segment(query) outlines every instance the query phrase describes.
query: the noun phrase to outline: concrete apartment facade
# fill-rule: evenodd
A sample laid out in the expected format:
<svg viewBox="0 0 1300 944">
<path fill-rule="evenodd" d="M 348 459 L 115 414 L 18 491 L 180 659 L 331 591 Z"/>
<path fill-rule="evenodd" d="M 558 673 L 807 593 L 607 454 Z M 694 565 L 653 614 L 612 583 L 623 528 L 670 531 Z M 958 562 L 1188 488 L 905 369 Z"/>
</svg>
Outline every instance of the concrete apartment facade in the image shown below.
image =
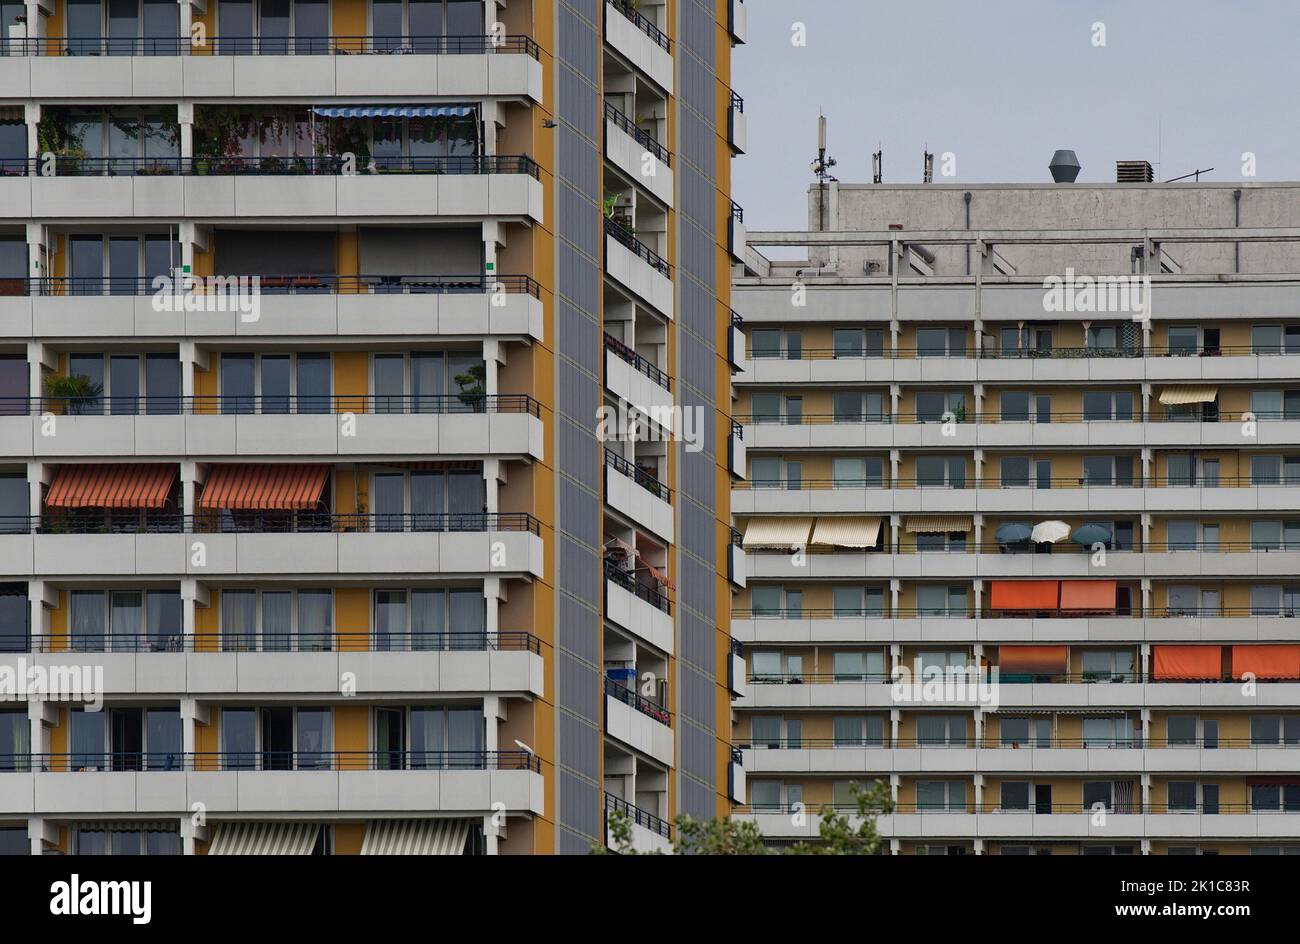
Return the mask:
<svg viewBox="0 0 1300 944">
<path fill-rule="evenodd" d="M 1300 852 L 1300 498 L 1300 185 L 1289 183 L 865 185 L 828 182 L 810 187 L 807 232 L 750 232 L 746 263 L 734 275 L 735 306 L 744 318 L 748 362 L 735 384 L 748 473 L 733 493 L 732 513 L 743 543 L 746 586 L 737 597 L 732 629 L 743 646 L 748 692 L 735 702 L 734 742 L 747 774 L 745 816 L 776 845 L 816 836 L 822 807 L 852 808 L 852 784 L 883 779 L 897 805 L 878 823 L 894 854 L 1272 854 Z M 930 679 L 953 669 L 999 673 L 989 690 L 895 687 L 899 667 Z M 802 262 L 769 261 L 765 247 L 806 249 Z"/>
<path fill-rule="evenodd" d="M 732 688 L 731 374 L 739 369 L 728 275 L 744 248 L 742 217 L 730 198 L 730 160 L 744 149 L 743 103 L 729 88 L 731 47 L 745 38 L 742 0 L 139 0 L 38 0 L 0 5 L 0 599 L 0 852 L 40 854 L 583 854 L 606 841 L 609 810 L 628 813 L 639 849 L 666 848 L 676 815 L 727 815 L 738 776 L 729 743 Z M 631 410 L 649 418 L 635 436 L 604 435 L 599 419 Z"/>
</svg>

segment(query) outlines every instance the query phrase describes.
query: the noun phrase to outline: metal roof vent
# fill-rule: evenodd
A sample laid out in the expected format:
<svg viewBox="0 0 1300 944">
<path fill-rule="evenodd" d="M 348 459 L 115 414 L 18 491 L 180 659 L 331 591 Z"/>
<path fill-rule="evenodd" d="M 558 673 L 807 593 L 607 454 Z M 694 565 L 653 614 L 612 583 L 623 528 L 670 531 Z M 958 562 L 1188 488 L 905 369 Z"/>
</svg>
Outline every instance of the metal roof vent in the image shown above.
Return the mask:
<svg viewBox="0 0 1300 944">
<path fill-rule="evenodd" d="M 1054 181 L 1058 183 L 1074 183 L 1082 169 L 1074 150 L 1056 150 L 1049 165 Z"/>
</svg>

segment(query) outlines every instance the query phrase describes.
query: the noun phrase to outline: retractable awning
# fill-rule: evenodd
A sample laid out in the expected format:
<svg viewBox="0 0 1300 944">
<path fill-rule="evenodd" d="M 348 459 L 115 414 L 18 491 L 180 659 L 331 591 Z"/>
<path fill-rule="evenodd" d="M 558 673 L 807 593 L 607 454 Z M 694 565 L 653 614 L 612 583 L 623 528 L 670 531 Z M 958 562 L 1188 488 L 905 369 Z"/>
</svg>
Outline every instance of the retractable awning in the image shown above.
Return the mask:
<svg viewBox="0 0 1300 944">
<path fill-rule="evenodd" d="M 276 822 L 227 822 L 218 824 L 208 855 L 307 855 L 311 853 L 320 829 L 319 823 Z"/>
<path fill-rule="evenodd" d="M 1200 386 L 1180 386 L 1178 387 L 1167 387 L 1161 390 L 1158 400 L 1163 405 L 1169 406 L 1176 405 L 1187 405 L 1213 402 L 1217 397 L 1218 387 Z"/>
<path fill-rule="evenodd" d="M 904 526 L 907 533 L 937 533 L 968 532 L 973 529 L 973 520 L 972 516 L 948 515 L 930 515 L 908 517 Z"/>
<path fill-rule="evenodd" d="M 45 506 L 51 508 L 112 508 L 155 509 L 164 507 L 177 478 L 177 466 L 160 464 L 102 464 L 98 465 L 68 465 L 58 467 L 45 499 Z"/>
<path fill-rule="evenodd" d="M 368 821 L 361 849 L 361 855 L 463 855 L 470 828 L 470 821 L 466 819 L 393 819 Z"/>
<path fill-rule="evenodd" d="M 1153 675 L 1156 680 L 1181 680 L 1194 681 L 1219 680 L 1222 674 L 1222 647 L 1213 645 L 1156 645 L 1154 649 L 1154 660 Z"/>
<path fill-rule="evenodd" d="M 1050 580 L 1008 581 L 996 580 L 991 582 L 989 607 L 994 610 L 1056 610 L 1059 603 L 1059 581 Z"/>
<path fill-rule="evenodd" d="M 422 105 L 394 105 L 382 106 L 362 105 L 360 106 L 314 106 L 311 111 L 320 117 L 345 118 L 388 117 L 461 117 L 473 114 L 475 109 L 473 105 L 446 105 L 442 106 Z"/>
<path fill-rule="evenodd" d="M 1247 672 L 1259 679 L 1300 679 L 1300 645 L 1233 645 L 1231 659 L 1233 679 L 1241 679 Z"/>
<path fill-rule="evenodd" d="M 746 526 L 742 542 L 743 548 L 787 550 L 807 545 L 813 520 L 807 518 L 771 517 L 751 518 Z"/>
<path fill-rule="evenodd" d="M 329 470 L 325 465 L 271 465 L 216 465 L 211 470 L 198 505 L 201 510 L 316 510 L 322 497 Z"/>
<path fill-rule="evenodd" d="M 860 549 L 876 547 L 879 536 L 882 522 L 881 517 L 849 516 L 818 518 L 811 539 L 812 545 L 820 545 Z"/>
<path fill-rule="evenodd" d="M 1061 582 L 1060 593 L 1060 610 L 1097 611 L 1113 612 L 1117 602 L 1117 580 L 1066 580 Z"/>
<path fill-rule="evenodd" d="M 1002 674 L 1063 675 L 1067 672 L 1067 646 L 1001 645 L 999 649 L 999 669 Z"/>
</svg>

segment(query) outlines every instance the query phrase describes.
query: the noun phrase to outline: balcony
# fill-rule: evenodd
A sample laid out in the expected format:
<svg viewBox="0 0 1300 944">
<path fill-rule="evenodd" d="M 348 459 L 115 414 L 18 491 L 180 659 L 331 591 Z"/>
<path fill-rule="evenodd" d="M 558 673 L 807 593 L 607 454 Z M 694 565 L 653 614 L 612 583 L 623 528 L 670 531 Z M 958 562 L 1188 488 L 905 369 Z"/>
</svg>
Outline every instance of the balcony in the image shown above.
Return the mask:
<svg viewBox="0 0 1300 944">
<path fill-rule="evenodd" d="M 747 556 L 743 546 L 743 535 L 733 527 L 730 534 L 728 549 L 728 578 L 731 583 L 742 589 L 747 586 Z"/>
<path fill-rule="evenodd" d="M 674 519 L 672 501 L 672 490 L 649 472 L 605 448 L 605 500 L 612 508 L 668 543 L 673 543 Z"/>
<path fill-rule="evenodd" d="M 612 680 L 605 679 L 605 729 L 607 734 L 634 750 L 657 761 L 668 768 L 674 764 L 674 737 L 671 714 L 661 706 Z"/>
<path fill-rule="evenodd" d="M 178 299 L 146 278 L 3 280 L 8 294 L 0 294 L 0 338 L 150 337 L 191 339 L 301 336 L 319 338 L 375 336 L 408 337 L 448 335 L 522 337 L 543 341 L 540 287 L 531 277 L 520 275 L 485 276 L 481 273 L 461 275 L 343 276 L 268 274 L 249 278 L 249 286 L 257 300 L 255 309 L 245 310 L 228 293 L 236 288 L 195 290 L 194 295 L 212 295 L 212 305 L 198 297 L 195 311 L 184 311 L 184 293 Z"/>
<path fill-rule="evenodd" d="M 747 11 L 743 0 L 729 0 L 729 6 L 728 11 L 729 15 L 727 29 L 735 44 L 744 44 L 747 40 Z"/>
<path fill-rule="evenodd" d="M 387 752 L 351 751 L 302 754 L 288 752 L 271 754 L 191 753 L 113 755 L 33 754 L 15 758 L 27 772 L 0 772 L 0 814 L 84 815 L 131 814 L 185 815 L 199 802 L 211 813 L 289 813 L 307 810 L 344 813 L 427 812 L 490 813 L 498 802 L 508 810 L 542 813 L 543 780 L 538 759 L 526 751 Z"/>
<path fill-rule="evenodd" d="M 0 58 L 0 86 L 16 97 L 40 100 L 116 98 L 199 99 L 280 96 L 486 95 L 542 101 L 542 75 L 538 46 L 529 36 L 470 36 L 241 38 L 215 36 L 196 46 L 188 36 L 175 38 L 83 40 L 41 37 L 7 41 L 10 54 Z"/>
<path fill-rule="evenodd" d="M 746 442 L 743 426 L 733 418 L 731 424 L 731 431 L 728 441 L 728 466 L 734 481 L 745 479 L 748 467 Z"/>
<path fill-rule="evenodd" d="M 118 635 L 91 637 L 63 634 L 31 637 L 28 655 L 0 653 L 0 665 L 18 671 L 17 660 L 53 671 L 62 666 L 80 667 L 88 662 L 104 667 L 105 696 L 282 694 L 286 678 L 294 679 L 294 691 L 316 695 L 334 695 L 343 673 L 352 673 L 362 690 L 419 695 L 430 693 L 464 695 L 498 693 L 544 695 L 540 640 L 523 632 L 467 632 L 390 635 L 364 631 L 293 635 L 281 637 L 208 634 L 183 635 L 178 627 L 173 633 L 156 638 Z M 14 641 L 0 639 L 7 651 L 16 648 Z"/>
<path fill-rule="evenodd" d="M 727 132 L 727 140 L 734 154 L 744 154 L 747 149 L 747 122 L 744 110 L 744 100 L 732 90 L 729 97 Z"/>
<path fill-rule="evenodd" d="M 542 576 L 543 550 L 539 523 L 531 515 L 478 513 L 397 515 L 255 512 L 230 518 L 213 514 L 191 515 L 130 510 L 84 518 L 50 515 L 37 519 L 6 519 L 11 528 L 26 527 L 27 533 L 0 533 L 0 574 L 13 576 L 178 575 L 212 578 L 223 576 L 320 575 L 478 574 Z"/>
<path fill-rule="evenodd" d="M 8 401 L 8 415 L 0 415 L 0 457 L 53 459 L 85 457 L 238 457 L 307 456 L 326 457 L 409 456 L 416 441 L 421 453 L 449 456 L 491 455 L 542 458 L 544 435 L 539 403 L 526 395 L 504 395 L 334 396 L 279 396 L 99 397 L 89 404 L 48 397 Z"/>
<path fill-rule="evenodd" d="M 743 318 L 733 310 L 731 314 L 731 326 L 728 338 L 728 361 L 732 368 L 733 375 L 744 374 L 749 368 L 749 361 L 746 355 L 744 327 Z M 735 376 L 735 382 L 741 382 L 740 376 Z"/>
<path fill-rule="evenodd" d="M 284 217 L 371 217 L 436 218 L 440 216 L 508 217 L 542 222 L 542 187 L 537 164 L 526 156 L 472 156 L 391 158 L 349 174 L 341 156 L 290 158 L 73 158 L 62 161 L 57 175 L 0 176 L 0 206 L 7 218 L 115 219 L 195 217 L 215 220 Z"/>
<path fill-rule="evenodd" d="M 605 218 L 605 271 L 621 285 L 667 318 L 673 318 L 673 298 L 672 271 L 670 264 L 648 247 L 631 232 L 611 219 Z"/>
<path fill-rule="evenodd" d="M 737 640 L 733 638 L 731 642 L 728 665 L 728 687 L 733 696 L 744 697 L 748 691 L 748 684 L 746 674 L 746 666 L 743 654 L 743 645 Z"/>
<path fill-rule="evenodd" d="M 605 157 L 630 179 L 647 190 L 667 206 L 671 207 L 674 203 L 673 175 L 670 152 L 650 135 L 639 127 L 626 115 L 606 101 L 605 106 Z"/>
<path fill-rule="evenodd" d="M 734 261 L 743 263 L 745 254 L 747 233 L 744 221 L 744 210 L 732 200 L 730 214 L 727 225 L 727 248 Z"/>
<path fill-rule="evenodd" d="M 614 395 L 662 428 L 669 434 L 673 433 L 677 425 L 669 375 L 631 348 L 607 334 L 604 336 L 605 350 L 605 387 Z"/>
<path fill-rule="evenodd" d="M 660 590 L 637 581 L 636 577 L 608 560 L 605 564 L 605 616 L 611 622 L 627 630 L 659 650 L 670 655 L 674 652 L 674 626 L 669 599 Z"/>
<path fill-rule="evenodd" d="M 605 814 L 607 847 L 612 849 L 616 848 L 612 831 L 609 827 L 611 814 L 620 814 L 626 819 L 631 830 L 631 849 L 640 854 L 662 853 L 671 854 L 673 850 L 671 839 L 671 827 L 666 821 L 611 794 L 605 793 Z"/>
<path fill-rule="evenodd" d="M 607 43 L 627 61 L 669 94 L 673 91 L 673 61 L 671 40 L 650 18 L 640 12 L 630 0 L 606 0 L 604 37 Z"/>
</svg>

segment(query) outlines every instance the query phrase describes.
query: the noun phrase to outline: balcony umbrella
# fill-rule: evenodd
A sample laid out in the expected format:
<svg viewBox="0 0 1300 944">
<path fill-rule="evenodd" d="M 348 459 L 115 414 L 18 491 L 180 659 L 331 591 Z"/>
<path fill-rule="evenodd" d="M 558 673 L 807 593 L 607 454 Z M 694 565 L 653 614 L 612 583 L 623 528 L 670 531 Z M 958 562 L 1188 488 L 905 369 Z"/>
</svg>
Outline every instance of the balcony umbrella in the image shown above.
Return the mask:
<svg viewBox="0 0 1300 944">
<path fill-rule="evenodd" d="M 1067 523 L 1057 520 L 1042 521 L 1033 527 L 1031 538 L 1035 543 L 1055 543 L 1064 539 L 1071 532 Z"/>
<path fill-rule="evenodd" d="M 1111 540 L 1112 534 L 1110 529 L 1100 524 L 1085 524 L 1075 530 L 1071 537 L 1075 543 L 1085 546 L 1090 546 L 1096 543 L 1108 544 Z"/>
<path fill-rule="evenodd" d="M 1030 539 L 1033 530 L 1029 525 L 1018 522 L 1010 522 L 1000 525 L 996 531 L 996 539 L 998 543 L 1003 544 L 1017 543 Z"/>
</svg>

